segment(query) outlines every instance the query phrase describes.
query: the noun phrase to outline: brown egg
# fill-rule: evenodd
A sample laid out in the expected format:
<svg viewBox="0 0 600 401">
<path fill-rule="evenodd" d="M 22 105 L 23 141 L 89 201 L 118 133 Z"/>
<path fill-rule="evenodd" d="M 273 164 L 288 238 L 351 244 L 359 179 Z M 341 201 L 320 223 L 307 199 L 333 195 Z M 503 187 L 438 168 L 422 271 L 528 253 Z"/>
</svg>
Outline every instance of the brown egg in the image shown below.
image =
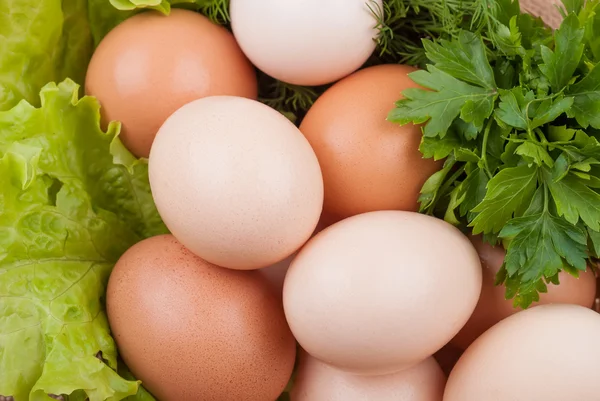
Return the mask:
<svg viewBox="0 0 600 401">
<path fill-rule="evenodd" d="M 284 389 L 291 375 L 295 361 L 296 345 L 285 320 L 281 303 L 272 292 L 267 281 L 256 272 L 235 271 L 211 265 L 188 251 L 171 234 L 144 240 L 128 250 L 117 263 L 109 281 L 107 293 L 107 308 L 110 325 L 121 356 L 136 377 L 161 401 L 274 401 Z"/>
<path fill-rule="evenodd" d="M 381 210 L 394 210 L 417 211 L 418 199 L 422 186 L 429 176 L 440 168 L 440 164 L 428 159 L 424 159 L 418 149 L 422 136 L 420 127 L 410 124 L 402 127 L 385 119 L 404 89 L 418 86 L 407 76 L 414 68 L 401 65 L 380 65 L 359 71 L 333 85 L 313 105 L 302 122 L 300 129 L 310 142 L 317 155 L 324 175 L 325 191 L 324 210 L 339 219 L 366 212 Z"/>
<path fill-rule="evenodd" d="M 167 117 L 180 107 L 193 100 L 212 95 L 228 95 L 257 98 L 257 84 L 255 70 L 243 54 L 230 32 L 198 13 L 186 10 L 173 9 L 168 17 L 154 11 L 142 13 L 130 18 L 113 29 L 100 43 L 91 60 L 86 79 L 86 93 L 98 97 L 101 104 L 104 123 L 114 120 L 122 121 L 123 127 L 121 138 L 127 148 L 138 157 L 148 157 L 152 142 L 158 130 Z"/>
<path fill-rule="evenodd" d="M 508 317 L 483 334 L 467 349 L 450 374 L 444 395 L 443 401 L 600 401 L 600 382 L 597 371 L 600 354 L 600 315 L 589 309 L 577 305 L 553 304 L 537 306 Z"/>
<path fill-rule="evenodd" d="M 491 327 L 503 319 L 521 311 L 513 306 L 513 300 L 505 300 L 505 287 L 494 285 L 496 275 L 502 266 L 506 252 L 501 246 L 494 247 L 482 241 L 481 236 L 469 237 L 480 255 L 483 277 L 483 284 L 480 298 L 475 310 L 466 325 L 451 342 L 464 350 L 477 338 Z M 564 271 L 559 274 L 560 285 L 548 284 L 548 292 L 540 294 L 540 302 L 533 305 L 542 304 L 558 303 L 575 304 L 590 308 L 594 303 L 597 285 L 595 275 L 591 268 L 577 278 Z"/>
<path fill-rule="evenodd" d="M 322 362 L 304 352 L 301 355 L 297 373 L 291 393 L 291 401 L 442 401 L 446 378 L 440 367 L 432 357 L 412 368 L 398 373 L 380 376 L 361 376 L 341 371 Z"/>
</svg>

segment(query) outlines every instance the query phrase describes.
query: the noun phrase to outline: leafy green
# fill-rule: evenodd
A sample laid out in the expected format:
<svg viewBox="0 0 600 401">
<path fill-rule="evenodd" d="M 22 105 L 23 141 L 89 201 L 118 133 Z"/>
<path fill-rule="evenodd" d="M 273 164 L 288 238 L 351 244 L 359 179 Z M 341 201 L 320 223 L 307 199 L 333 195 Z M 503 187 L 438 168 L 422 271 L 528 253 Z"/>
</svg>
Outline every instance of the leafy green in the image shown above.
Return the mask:
<svg viewBox="0 0 600 401">
<path fill-rule="evenodd" d="M 542 277 L 553 278 L 563 269 L 565 262 L 581 271 L 586 271 L 587 248 L 586 237 L 582 230 L 558 217 L 552 215 L 547 211 L 543 211 L 537 214 L 513 219 L 500 231 L 500 238 L 511 238 L 511 244 L 507 252 L 504 267 L 509 277 L 518 277 L 520 289 L 515 300 L 516 305 L 527 307 L 535 300 L 536 289 L 539 281 Z"/>
<path fill-rule="evenodd" d="M 542 46 L 542 57 L 545 63 L 540 65 L 540 69 L 549 81 L 552 88 L 555 92 L 562 90 L 571 80 L 583 54 L 584 48 L 583 42 L 584 30 L 579 27 L 579 20 L 576 14 L 570 14 L 561 25 L 555 36 L 555 47 L 554 51 L 545 46 Z"/>
<path fill-rule="evenodd" d="M 505 285 L 507 298 L 514 298 L 515 306 L 526 307 L 539 298 L 547 283 L 557 283 L 558 272 L 564 270 L 574 275 L 586 268 L 588 260 L 600 256 L 600 135 L 596 129 L 600 129 L 600 52 L 598 8 L 600 0 L 564 0 L 564 11 L 566 17 L 557 31 L 544 28 L 538 20 L 521 13 L 518 2 L 500 0 L 488 10 L 491 15 L 488 29 L 456 32 L 451 39 L 422 40 L 429 62 L 425 70 L 411 74 L 410 78 L 423 88 L 406 89 L 387 119 L 402 125 L 410 123 L 424 124 L 420 150 L 426 158 L 447 159 L 442 170 L 432 175 L 423 186 L 420 199 L 422 212 L 438 216 L 453 224 L 466 227 L 492 241 L 500 237 L 507 248 L 507 256 L 496 282 Z"/>
<path fill-rule="evenodd" d="M 0 111 L 10 109 L 23 99 L 35 105 L 39 103 L 38 92 L 48 81 L 59 81 L 68 77 L 82 83 L 86 69 L 93 50 L 93 44 L 89 25 L 87 21 L 87 0 L 5 0 L 2 4 L 2 11 L 0 15 Z"/>
<path fill-rule="evenodd" d="M 0 353 L 0 395 L 13 396 L 15 400 L 49 400 L 47 394 L 59 395 L 84 392 L 91 401 L 120 400 L 137 393 L 139 384 L 122 378 L 116 373 L 117 359 L 115 344 L 110 335 L 102 301 L 111 267 L 125 250 L 144 237 L 167 232 L 152 202 L 147 176 L 147 164 L 132 157 L 118 142 L 119 123 L 112 123 L 105 133 L 99 127 L 99 104 L 91 97 L 78 98 L 78 85 L 67 79 L 58 85 L 49 83 L 41 91 L 39 109 L 23 101 L 12 109 L 0 113 Z"/>
<path fill-rule="evenodd" d="M 436 64 L 437 68 L 447 73 L 460 80 L 488 89 L 494 90 L 496 86 L 493 71 L 488 61 L 482 39 L 475 34 L 468 31 L 463 31 L 458 35 L 457 46 L 449 46 L 448 40 L 440 40 L 440 44 L 435 44 L 429 40 L 424 40 L 423 44 L 429 59 Z"/>
<path fill-rule="evenodd" d="M 471 223 L 474 234 L 484 233 L 498 233 L 513 217 L 522 215 L 529 205 L 535 191 L 537 182 L 537 173 L 536 169 L 527 165 L 507 168 L 499 172 L 489 181 L 484 199 L 472 211 L 478 214 Z"/>
<path fill-rule="evenodd" d="M 568 88 L 567 93 L 574 98 L 574 102 L 573 106 L 569 112 L 569 117 L 576 118 L 578 123 L 582 128 L 586 128 L 591 125 L 594 128 L 600 128 L 600 67 L 595 66 L 585 77 L 578 82 Z"/>
<path fill-rule="evenodd" d="M 407 89 L 403 93 L 404 98 L 397 103 L 397 107 L 390 113 L 389 119 L 400 124 L 411 122 L 418 123 L 429 122 L 424 129 L 424 135 L 428 137 L 444 136 L 456 118 L 460 115 L 463 121 L 467 123 L 472 123 L 477 127 L 482 126 L 483 122 L 492 112 L 496 93 L 484 88 L 471 85 L 457 79 L 429 64 L 427 71 L 420 70 L 409 74 L 412 80 L 422 86 L 436 91 L 427 91 L 416 88 Z"/>
</svg>

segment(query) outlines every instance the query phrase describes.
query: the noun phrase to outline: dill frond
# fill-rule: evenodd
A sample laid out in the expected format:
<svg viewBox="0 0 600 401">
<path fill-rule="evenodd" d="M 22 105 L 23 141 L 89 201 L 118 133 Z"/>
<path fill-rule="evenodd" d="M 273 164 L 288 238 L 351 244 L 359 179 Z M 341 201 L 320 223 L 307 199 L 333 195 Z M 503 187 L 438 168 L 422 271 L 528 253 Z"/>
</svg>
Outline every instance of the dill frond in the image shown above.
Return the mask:
<svg viewBox="0 0 600 401">
<path fill-rule="evenodd" d="M 288 117 L 293 122 L 298 124 L 316 100 L 324 91 L 327 87 L 310 87 L 294 85 L 282 82 L 270 77 L 259 71 L 259 101 L 277 110 Z"/>
<path fill-rule="evenodd" d="M 377 22 L 376 27 L 379 32 L 376 52 L 367 65 L 372 65 L 384 63 L 402 63 L 422 67 L 426 64 L 427 60 L 422 44 L 422 39 L 450 39 L 456 37 L 462 28 L 481 33 L 485 40 L 495 32 L 495 15 L 497 8 L 495 0 L 384 0 L 382 8 L 377 2 L 370 0 L 368 5 Z"/>
<path fill-rule="evenodd" d="M 195 0 L 197 6 L 197 10 L 201 13 L 206 16 L 215 23 L 222 25 L 227 25 L 230 23 L 229 8 L 229 0 Z"/>
</svg>

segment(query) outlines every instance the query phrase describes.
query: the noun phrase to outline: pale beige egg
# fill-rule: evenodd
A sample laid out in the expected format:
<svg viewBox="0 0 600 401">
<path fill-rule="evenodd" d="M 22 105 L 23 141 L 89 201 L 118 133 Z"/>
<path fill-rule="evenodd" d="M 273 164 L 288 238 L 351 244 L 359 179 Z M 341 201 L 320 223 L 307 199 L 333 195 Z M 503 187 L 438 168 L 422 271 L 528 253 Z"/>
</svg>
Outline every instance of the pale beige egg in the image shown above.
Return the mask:
<svg viewBox="0 0 600 401">
<path fill-rule="evenodd" d="M 453 226 L 441 220 L 417 213 L 397 211 L 380 211 L 354 216 L 328 227 L 310 240 L 301 250 L 290 266 L 284 282 L 284 307 L 287 320 L 297 340 L 306 351 L 317 358 L 340 369 L 363 374 L 387 374 L 414 366 L 432 355 L 450 341 L 468 320 L 478 300 L 481 288 L 481 267 L 477 253 L 466 236 Z"/>
<path fill-rule="evenodd" d="M 596 401 L 600 399 L 600 384 L 596 370 L 600 356 L 600 315 L 590 309 L 578 305 L 552 304 L 537 306 L 508 317 L 483 334 L 467 349 L 452 371 L 445 390 L 444 401 Z"/>
<path fill-rule="evenodd" d="M 174 236 L 193 252 L 210 262 L 223 267 L 245 270 L 266 267 L 281 261 L 297 251 L 310 237 L 319 221 L 323 202 L 323 182 L 319 163 L 309 143 L 296 127 L 280 113 L 256 101 L 240 97 L 219 96 L 200 99 L 186 105 L 170 116 L 157 134 L 149 159 L 149 174 L 152 193 L 160 215 Z"/>
<path fill-rule="evenodd" d="M 446 378 L 439 365 L 433 358 L 429 358 L 416 366 L 398 373 L 378 376 L 367 376 L 357 375 L 339 370 L 320 361 L 304 352 L 300 356 L 300 361 L 290 396 L 292 401 L 442 401 Z"/>
</svg>

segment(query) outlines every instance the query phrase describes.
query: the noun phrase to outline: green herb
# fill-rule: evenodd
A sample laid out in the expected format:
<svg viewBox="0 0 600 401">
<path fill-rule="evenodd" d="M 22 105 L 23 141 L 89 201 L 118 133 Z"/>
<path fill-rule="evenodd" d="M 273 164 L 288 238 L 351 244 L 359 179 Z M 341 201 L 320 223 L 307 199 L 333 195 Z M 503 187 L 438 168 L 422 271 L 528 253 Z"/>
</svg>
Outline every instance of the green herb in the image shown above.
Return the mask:
<svg viewBox="0 0 600 401">
<path fill-rule="evenodd" d="M 4 0 L 2 4 L 2 12 L 0 16 L 0 111 L 10 109 L 23 99 L 37 106 L 39 90 L 50 81 L 60 81 L 68 77 L 81 82 L 84 78 L 87 65 L 93 50 L 90 28 L 86 16 L 86 0 L 64 1 L 16 0 Z"/>
<path fill-rule="evenodd" d="M 429 62 L 427 69 L 410 74 L 413 81 L 428 89 L 407 89 L 387 119 L 401 124 L 424 123 L 421 151 L 425 157 L 447 158 L 444 169 L 431 177 L 421 190 L 421 212 L 440 216 L 454 224 L 471 228 L 474 234 L 483 233 L 492 244 L 501 240 L 508 250 L 505 262 L 497 278 L 498 283 L 505 284 L 507 298 L 514 298 L 515 306 L 526 307 L 538 300 L 540 292 L 546 292 L 546 283 L 558 283 L 558 273 L 564 270 L 576 276 L 587 268 L 587 262 L 598 256 L 600 233 L 600 125 L 600 72 L 598 46 L 600 0 L 579 2 L 564 1 L 566 18 L 554 34 L 537 19 L 522 13 L 517 1 L 504 0 L 498 2 L 488 19 L 492 35 L 464 30 L 449 40 L 422 40 Z"/>
<path fill-rule="evenodd" d="M 426 52 L 421 43 L 422 39 L 449 39 L 457 37 L 462 28 L 468 28 L 475 32 L 492 32 L 487 28 L 493 24 L 493 16 L 492 11 L 496 8 L 497 0 L 385 0 L 382 7 L 372 0 L 367 4 L 377 20 L 377 28 L 380 32 L 377 41 L 378 46 L 375 54 L 368 64 L 400 63 L 423 67 L 427 62 Z"/>
</svg>

